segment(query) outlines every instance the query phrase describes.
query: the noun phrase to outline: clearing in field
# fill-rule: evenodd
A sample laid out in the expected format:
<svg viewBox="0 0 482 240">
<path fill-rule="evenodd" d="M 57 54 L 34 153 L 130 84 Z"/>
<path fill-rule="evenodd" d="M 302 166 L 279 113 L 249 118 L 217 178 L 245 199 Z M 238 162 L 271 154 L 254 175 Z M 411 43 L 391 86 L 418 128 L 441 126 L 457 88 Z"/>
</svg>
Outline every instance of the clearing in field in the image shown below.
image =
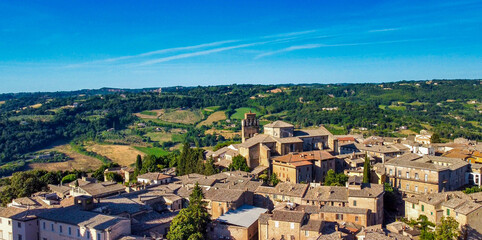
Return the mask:
<svg viewBox="0 0 482 240">
<path fill-rule="evenodd" d="M 260 113 L 254 108 L 243 107 L 241 108 L 237 108 L 235 113 L 231 116 L 231 119 L 237 119 L 239 120 L 244 119 L 244 115 L 250 111 L 257 114 L 258 118 L 260 115 Z"/>
<path fill-rule="evenodd" d="M 412 135 L 417 135 L 417 133 L 411 130 L 407 129 L 403 130 L 399 130 L 399 133 L 405 135 L 409 136 Z"/>
<path fill-rule="evenodd" d="M 207 107 L 203 109 L 206 111 L 213 112 L 218 110 L 220 107 L 221 106 L 210 106 L 212 107 Z"/>
<path fill-rule="evenodd" d="M 94 170 L 102 166 L 102 162 L 99 159 L 88 156 L 83 155 L 78 153 L 73 150 L 69 144 L 60 144 L 62 145 L 57 145 L 45 150 L 46 151 L 56 151 L 64 153 L 72 159 L 68 161 L 64 162 L 40 163 L 29 163 L 28 167 L 32 169 L 40 169 L 50 171 L 56 171 L 60 170 L 64 171 L 77 169 L 78 170 Z"/>
<path fill-rule="evenodd" d="M 236 135 L 241 136 L 241 132 L 235 132 L 228 130 L 224 130 L 210 129 L 205 131 L 205 134 L 216 134 L 221 135 L 225 138 L 227 139 L 231 139 L 235 137 Z"/>
<path fill-rule="evenodd" d="M 0 101 L 0 105 L 5 104 L 5 101 Z"/>
<path fill-rule="evenodd" d="M 406 110 L 406 107 L 405 106 L 401 106 L 391 105 L 387 107 L 391 109 L 393 110 L 400 111 Z"/>
<path fill-rule="evenodd" d="M 158 117 L 161 120 L 168 122 L 178 123 L 189 124 L 194 124 L 202 120 L 203 119 L 203 115 L 201 111 L 197 109 L 195 110 L 168 110 L 163 114 Z"/>
<path fill-rule="evenodd" d="M 86 146 L 86 150 L 97 153 L 110 159 L 114 162 L 122 166 L 129 166 L 134 163 L 135 163 L 137 155 L 145 155 L 144 153 L 138 150 L 133 147 L 125 145 L 110 145 L 92 144 L 94 145 Z"/>
<path fill-rule="evenodd" d="M 199 123 L 197 126 L 198 127 L 205 125 L 208 126 L 214 123 L 219 121 L 227 119 L 224 111 L 218 111 L 213 113 L 207 118 L 207 119 Z"/>
<path fill-rule="evenodd" d="M 182 134 L 188 132 L 184 129 L 179 129 L 175 128 L 168 131 L 163 130 L 161 131 L 147 132 L 144 136 L 148 137 L 152 140 L 150 141 L 155 141 L 160 142 L 160 143 L 169 141 L 176 142 L 181 142 L 182 140 Z"/>
<path fill-rule="evenodd" d="M 139 113 L 135 113 L 136 116 L 142 119 L 157 119 L 160 115 L 164 113 L 166 111 L 163 109 L 159 109 L 155 110 L 149 110 L 143 111 Z"/>
<path fill-rule="evenodd" d="M 140 151 L 148 155 L 155 155 L 157 157 L 163 156 L 168 154 L 169 152 L 161 148 L 153 147 L 134 147 L 135 149 Z"/>
</svg>

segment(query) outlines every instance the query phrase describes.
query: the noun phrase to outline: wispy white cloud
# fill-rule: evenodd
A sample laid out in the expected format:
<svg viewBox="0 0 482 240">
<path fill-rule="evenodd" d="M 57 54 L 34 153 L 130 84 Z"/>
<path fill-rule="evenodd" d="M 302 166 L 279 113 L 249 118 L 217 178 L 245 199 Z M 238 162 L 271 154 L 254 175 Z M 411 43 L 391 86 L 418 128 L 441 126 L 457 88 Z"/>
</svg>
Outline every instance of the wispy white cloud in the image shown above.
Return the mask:
<svg viewBox="0 0 482 240">
<path fill-rule="evenodd" d="M 299 50 L 312 49 L 329 47 L 333 47 L 356 46 L 366 45 L 389 44 L 393 43 L 410 42 L 419 41 L 432 40 L 436 38 L 420 38 L 418 39 L 407 39 L 403 40 L 383 41 L 366 42 L 352 43 L 330 44 L 310 44 L 298 45 L 292 46 L 278 50 L 264 53 L 258 55 L 253 59 L 257 59 L 277 54 Z"/>
<path fill-rule="evenodd" d="M 284 41 L 287 39 L 276 39 L 276 40 L 257 42 L 242 44 L 226 47 L 217 48 L 206 50 L 188 53 L 185 53 L 166 57 L 145 61 L 139 64 L 135 64 L 138 66 L 143 66 L 156 64 L 170 61 L 175 60 L 189 58 L 199 56 L 207 55 L 215 53 L 222 52 L 230 50 L 244 48 L 271 43 L 282 41 Z"/>
<path fill-rule="evenodd" d="M 78 67 L 91 64 L 112 63 L 124 60 L 147 57 L 155 55 L 184 51 L 199 49 L 204 48 L 213 47 L 222 45 L 232 43 L 239 41 L 240 40 L 227 40 L 225 41 L 218 41 L 214 42 L 195 45 L 189 46 L 170 48 L 163 49 L 152 51 L 147 52 L 134 55 L 129 55 L 112 58 L 103 59 L 81 63 L 73 64 L 66 66 L 68 68 Z"/>
<path fill-rule="evenodd" d="M 332 35 L 320 35 L 321 30 L 309 30 L 305 31 L 291 32 L 273 35 L 263 36 L 257 38 L 236 40 L 228 40 L 181 47 L 169 48 L 146 52 L 134 55 L 129 55 L 92 61 L 76 64 L 69 65 L 66 67 L 78 67 L 86 65 L 99 64 L 115 64 L 120 66 L 135 67 L 152 65 L 171 61 L 175 60 L 184 59 L 212 54 L 237 49 L 250 47 L 267 44 L 284 44 L 299 41 L 305 41 L 319 39 L 334 38 L 347 35 L 356 35 L 357 33 L 348 33 Z M 255 55 L 256 59 L 282 53 L 306 49 L 312 49 L 324 47 L 329 47 L 350 46 L 372 44 L 381 43 L 383 42 L 372 42 L 368 43 L 329 44 L 314 43 L 292 46 L 278 50 Z M 378 29 L 370 30 L 365 32 L 375 32 L 394 31 L 398 28 L 387 28 L 385 29 Z M 158 57 L 153 59 L 154 56 L 166 54 L 167 56 Z M 236 45 L 230 45 L 234 43 L 240 43 Z M 359 34 L 364 32 L 358 32 Z M 126 60 L 132 60 L 126 62 Z"/>
<path fill-rule="evenodd" d="M 277 34 L 273 35 L 264 36 L 261 38 L 272 38 L 287 37 L 294 36 L 305 35 L 317 32 L 320 30 L 306 30 L 308 31 L 303 31 L 293 32 Z"/>
<path fill-rule="evenodd" d="M 256 56 L 255 59 L 257 59 L 268 56 L 282 53 L 286 52 L 297 51 L 295 50 L 311 49 L 318 48 L 322 47 L 322 44 L 307 44 L 303 45 L 291 46 L 290 47 L 282 49 L 275 51 L 267 52 Z"/>
<path fill-rule="evenodd" d="M 203 48 L 210 47 L 218 46 L 239 41 L 240 40 L 228 40 L 224 41 L 221 41 L 215 42 L 196 45 L 190 46 L 171 48 L 152 51 L 139 54 L 135 55 L 112 58 L 102 60 L 100 61 L 107 62 L 111 62 L 133 58 L 140 57 L 145 57 L 154 55 L 167 53 L 181 51 L 197 49 Z"/>
<path fill-rule="evenodd" d="M 396 31 L 400 29 L 398 28 L 387 28 L 383 29 L 379 29 L 369 30 L 368 32 L 372 33 L 375 32 L 381 32 Z"/>
</svg>

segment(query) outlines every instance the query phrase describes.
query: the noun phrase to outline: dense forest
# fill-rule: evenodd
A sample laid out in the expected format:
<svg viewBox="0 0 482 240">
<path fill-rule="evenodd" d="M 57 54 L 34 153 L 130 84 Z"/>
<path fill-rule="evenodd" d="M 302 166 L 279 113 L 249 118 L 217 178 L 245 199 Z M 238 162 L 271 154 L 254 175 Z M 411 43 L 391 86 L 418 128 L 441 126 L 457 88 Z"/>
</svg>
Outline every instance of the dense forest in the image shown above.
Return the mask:
<svg viewBox="0 0 482 240">
<path fill-rule="evenodd" d="M 481 80 L 434 80 L 432 81 L 407 81 L 377 84 L 321 84 L 299 85 L 240 85 L 197 87 L 181 87 L 163 88 L 161 93 L 155 89 L 142 89 L 136 90 L 114 89 L 85 90 L 70 92 L 0 94 L 0 162 L 5 163 L 19 159 L 21 154 L 41 149 L 58 140 L 69 141 L 78 138 L 88 138 L 93 139 L 101 137 L 101 133 L 111 129 L 118 130 L 125 129 L 139 119 L 133 113 L 154 109 L 168 109 L 177 108 L 200 109 L 211 106 L 217 106 L 229 115 L 236 109 L 242 107 L 251 107 L 260 112 L 267 121 L 282 119 L 301 127 L 315 126 L 322 124 L 338 127 L 344 132 L 362 128 L 367 129 L 369 133 L 384 136 L 396 136 L 400 134 L 397 130 L 403 126 L 416 132 L 429 127 L 441 137 L 445 139 L 460 137 L 482 141 L 482 128 L 480 124 L 482 117 L 482 84 Z M 216 136 L 207 136 L 197 128 L 190 128 L 187 135 L 200 146 L 207 145 L 212 146 L 227 139 Z M 278 88 L 283 90 L 275 93 L 268 91 Z M 203 142 L 196 139 L 203 134 Z"/>
</svg>

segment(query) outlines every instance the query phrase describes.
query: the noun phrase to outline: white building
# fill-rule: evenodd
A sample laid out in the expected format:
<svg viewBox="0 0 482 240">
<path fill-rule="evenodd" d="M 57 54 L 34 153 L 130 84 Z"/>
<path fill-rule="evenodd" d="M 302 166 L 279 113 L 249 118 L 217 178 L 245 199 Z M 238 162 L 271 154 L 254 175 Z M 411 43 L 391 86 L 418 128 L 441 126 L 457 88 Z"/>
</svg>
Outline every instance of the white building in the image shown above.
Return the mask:
<svg viewBox="0 0 482 240">
<path fill-rule="evenodd" d="M 35 210 L 28 210 L 19 208 L 11 207 L 6 208 L 0 208 L 0 239 L 13 240 L 23 240 L 38 239 L 37 237 L 38 231 L 37 218 L 34 213 Z"/>
<path fill-rule="evenodd" d="M 156 172 L 152 172 L 150 173 L 146 173 L 138 176 L 137 179 L 138 182 L 150 185 L 166 184 L 171 182 L 172 178 L 172 176 Z"/>
<path fill-rule="evenodd" d="M 112 240 L 116 239 L 122 235 L 127 235 L 131 234 L 131 221 L 126 218 L 106 215 L 90 211 L 94 205 L 92 197 L 80 196 L 75 198 L 75 205 L 63 208 L 59 208 L 43 212 L 38 215 L 39 240 L 67 239 L 72 240 L 88 239 L 97 240 Z"/>
</svg>

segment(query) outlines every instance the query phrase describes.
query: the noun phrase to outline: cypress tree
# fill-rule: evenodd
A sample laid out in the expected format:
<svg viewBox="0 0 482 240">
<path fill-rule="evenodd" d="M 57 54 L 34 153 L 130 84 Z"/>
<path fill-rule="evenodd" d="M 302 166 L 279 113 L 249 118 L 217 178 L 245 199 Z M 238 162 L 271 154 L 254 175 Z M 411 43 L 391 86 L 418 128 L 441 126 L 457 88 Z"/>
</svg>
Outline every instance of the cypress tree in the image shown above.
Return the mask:
<svg viewBox="0 0 482 240">
<path fill-rule="evenodd" d="M 363 177 L 363 183 L 370 183 L 370 161 L 367 154 L 366 156 L 365 156 L 365 157 Z"/>
</svg>

